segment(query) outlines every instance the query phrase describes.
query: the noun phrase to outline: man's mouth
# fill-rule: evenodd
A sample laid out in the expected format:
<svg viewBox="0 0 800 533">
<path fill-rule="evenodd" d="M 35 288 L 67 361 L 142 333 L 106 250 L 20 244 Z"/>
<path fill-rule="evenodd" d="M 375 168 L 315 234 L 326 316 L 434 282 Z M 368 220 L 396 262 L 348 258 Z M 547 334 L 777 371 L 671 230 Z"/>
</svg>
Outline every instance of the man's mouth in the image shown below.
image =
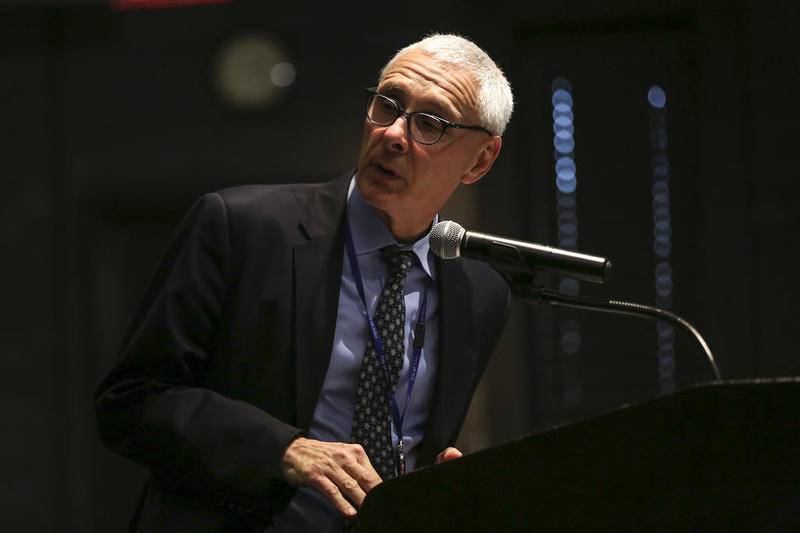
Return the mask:
<svg viewBox="0 0 800 533">
<path fill-rule="evenodd" d="M 375 163 L 375 167 L 382 176 L 388 179 L 393 179 L 401 177 L 393 168 Z"/>
</svg>

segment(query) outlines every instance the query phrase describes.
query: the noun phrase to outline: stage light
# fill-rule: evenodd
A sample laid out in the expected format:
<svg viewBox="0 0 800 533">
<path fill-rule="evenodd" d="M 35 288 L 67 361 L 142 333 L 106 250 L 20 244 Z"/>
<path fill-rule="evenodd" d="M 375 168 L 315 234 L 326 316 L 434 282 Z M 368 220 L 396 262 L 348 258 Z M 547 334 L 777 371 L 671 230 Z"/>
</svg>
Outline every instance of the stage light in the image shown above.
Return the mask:
<svg viewBox="0 0 800 533">
<path fill-rule="evenodd" d="M 576 201 L 575 196 L 571 194 L 567 194 L 557 193 L 557 203 L 559 214 L 566 210 L 574 210 L 576 206 Z"/>
<path fill-rule="evenodd" d="M 279 62 L 272 67 L 270 71 L 270 79 L 276 86 L 284 88 L 289 86 L 294 82 L 296 75 L 296 71 L 293 65 L 288 62 Z"/>
<path fill-rule="evenodd" d="M 666 95 L 663 89 L 657 85 L 653 85 L 648 91 L 647 97 L 648 101 L 652 107 L 659 109 L 666 107 Z"/>
<path fill-rule="evenodd" d="M 554 118 L 554 123 L 558 128 L 570 130 L 568 129 L 572 127 L 572 113 L 568 114 L 557 114 Z"/>
<path fill-rule="evenodd" d="M 564 107 L 555 107 L 563 104 L 566 108 L 571 109 L 573 106 L 573 99 L 571 94 L 568 90 L 561 88 L 563 89 L 556 89 L 553 93 L 552 98 L 552 102 L 553 106 L 557 109 L 564 109 Z"/>
<path fill-rule="evenodd" d="M 565 179 L 558 177 L 556 181 L 558 190 L 563 193 L 572 193 L 576 191 L 577 185 L 577 181 L 574 177 Z"/>
<path fill-rule="evenodd" d="M 656 238 L 654 244 L 654 252 L 657 257 L 662 258 L 669 258 L 671 251 L 671 241 L 668 239 L 661 239 Z"/>
<path fill-rule="evenodd" d="M 575 117 L 573 109 L 574 100 L 571 83 L 560 76 L 551 83 L 552 119 L 555 167 L 558 237 L 559 247 L 576 251 L 578 244 L 578 222 L 576 197 L 577 183 L 577 168 L 574 157 L 575 143 Z M 575 320 L 567 320 L 561 326 L 560 346 L 562 355 L 578 358 L 581 344 L 580 323 Z M 571 408 L 579 406 L 582 398 L 582 387 L 577 369 L 577 360 L 573 359 L 574 363 L 566 367 L 564 379 L 570 386 L 564 389 L 563 397 L 564 405 Z M 580 281 L 569 278 L 560 278 L 559 283 L 559 291 L 565 294 L 577 296 L 580 292 Z"/>
<path fill-rule="evenodd" d="M 651 193 L 653 218 L 654 252 L 657 261 L 654 271 L 655 302 L 657 306 L 668 309 L 672 307 L 672 296 L 674 287 L 672 266 L 670 260 L 672 241 L 669 180 L 670 176 L 667 151 L 668 137 L 666 114 L 666 93 L 660 86 L 652 85 L 647 93 L 647 100 L 651 108 L 650 115 L 650 139 L 652 168 L 651 172 L 652 182 Z M 662 393 L 673 392 L 676 386 L 675 371 L 675 343 L 673 327 L 663 322 L 657 322 L 657 349 L 659 386 Z"/>
<path fill-rule="evenodd" d="M 566 209 L 559 212 L 558 219 L 559 225 L 568 224 L 575 226 L 577 226 L 577 217 L 575 211 L 571 209 Z"/>
<path fill-rule="evenodd" d="M 672 273 L 672 268 L 669 262 L 662 261 L 657 264 L 655 268 L 655 273 L 656 279 L 671 279 Z"/>
<path fill-rule="evenodd" d="M 571 355 L 576 353 L 579 351 L 581 344 L 581 337 L 579 331 L 566 331 L 561 338 L 561 345 L 562 351 L 566 354 Z"/>
<path fill-rule="evenodd" d="M 652 195 L 655 202 L 667 204 L 669 200 L 669 184 L 665 181 L 659 180 L 654 182 L 651 188 Z M 666 175 L 662 176 L 666 178 Z"/>
<path fill-rule="evenodd" d="M 276 38 L 260 30 L 243 30 L 235 33 L 220 43 L 213 55 L 211 62 L 211 84 L 214 92 L 224 106 L 240 112 L 260 112 L 276 104 L 286 97 L 297 76 L 295 66 L 291 63 L 284 47 Z"/>
<path fill-rule="evenodd" d="M 571 154 L 574 150 L 575 144 L 574 139 L 571 133 L 563 130 L 558 130 L 554 137 L 554 145 L 557 152 L 561 154 Z"/>
<path fill-rule="evenodd" d="M 558 176 L 564 178 L 575 178 L 576 174 L 576 165 L 574 161 L 571 157 L 566 156 L 558 158 L 556 162 L 556 171 Z"/>
<path fill-rule="evenodd" d="M 653 217 L 654 223 L 656 228 L 667 231 L 670 229 L 671 221 L 671 217 L 670 212 L 668 208 L 662 205 L 661 205 L 655 209 Z"/>
</svg>

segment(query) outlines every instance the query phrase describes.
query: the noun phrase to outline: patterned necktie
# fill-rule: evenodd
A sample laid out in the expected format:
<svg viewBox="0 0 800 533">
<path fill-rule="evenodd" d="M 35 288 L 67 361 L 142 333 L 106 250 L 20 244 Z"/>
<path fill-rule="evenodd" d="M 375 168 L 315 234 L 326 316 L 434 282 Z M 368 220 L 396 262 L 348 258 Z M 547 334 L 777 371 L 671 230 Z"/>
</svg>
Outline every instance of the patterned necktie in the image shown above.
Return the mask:
<svg viewBox="0 0 800 533">
<path fill-rule="evenodd" d="M 390 370 L 391 386 L 387 387 L 382 367 L 378 359 L 372 337 L 368 335 L 359 381 L 352 431 L 352 441 L 362 445 L 376 471 L 385 480 L 396 476 L 394 451 L 392 444 L 391 428 L 390 395 L 394 393 L 402 369 L 405 351 L 404 340 L 405 310 L 403 291 L 407 272 L 416 257 L 413 252 L 384 248 L 382 252 L 389 266 L 389 272 L 379 299 L 374 319 L 383 345 L 385 358 Z"/>
</svg>

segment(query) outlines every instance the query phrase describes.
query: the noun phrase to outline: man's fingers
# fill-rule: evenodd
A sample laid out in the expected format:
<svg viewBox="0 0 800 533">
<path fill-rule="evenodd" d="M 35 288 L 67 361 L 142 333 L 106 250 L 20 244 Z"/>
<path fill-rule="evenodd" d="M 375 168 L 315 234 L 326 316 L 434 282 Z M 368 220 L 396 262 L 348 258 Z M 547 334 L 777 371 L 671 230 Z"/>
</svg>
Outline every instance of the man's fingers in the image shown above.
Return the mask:
<svg viewBox="0 0 800 533">
<path fill-rule="evenodd" d="M 382 481 L 372 466 L 366 453 L 360 445 L 320 441 L 300 437 L 291 442 L 285 451 L 282 460 L 282 471 L 286 481 L 296 486 L 308 485 L 321 493 L 345 516 L 352 516 L 357 512 L 354 506 L 360 506 L 371 489 Z"/>
<path fill-rule="evenodd" d="M 357 481 L 360 486 L 365 492 L 369 492 L 371 490 L 377 485 L 381 483 L 382 479 L 372 466 L 367 458 L 366 464 L 360 463 L 346 463 L 342 465 L 343 469 L 353 478 Z"/>
<path fill-rule="evenodd" d="M 366 452 L 360 444 L 350 444 L 350 449 L 356 458 L 357 462 L 362 465 L 370 467 L 374 471 L 368 456 Z"/>
<path fill-rule="evenodd" d="M 436 460 L 436 464 L 455 459 L 462 457 L 464 455 L 456 448 L 452 447 L 448 447 L 437 456 Z"/>
<path fill-rule="evenodd" d="M 360 444 L 353 444 L 349 446 L 348 450 L 356 460 L 356 464 L 345 463 L 341 466 L 353 477 L 357 479 L 362 489 L 367 492 L 383 481 L 372 465 L 367 454 Z"/>
<path fill-rule="evenodd" d="M 366 496 L 366 492 L 362 488 L 358 480 L 353 477 L 344 469 L 337 469 L 332 472 L 331 477 L 333 481 L 341 493 L 347 497 L 353 503 L 360 507 L 363 501 Z"/>
<path fill-rule="evenodd" d="M 356 515 L 356 509 L 345 499 L 340 490 L 333 482 L 326 477 L 321 475 L 313 477 L 311 485 L 324 495 L 333 506 L 345 517 L 351 517 Z"/>
</svg>

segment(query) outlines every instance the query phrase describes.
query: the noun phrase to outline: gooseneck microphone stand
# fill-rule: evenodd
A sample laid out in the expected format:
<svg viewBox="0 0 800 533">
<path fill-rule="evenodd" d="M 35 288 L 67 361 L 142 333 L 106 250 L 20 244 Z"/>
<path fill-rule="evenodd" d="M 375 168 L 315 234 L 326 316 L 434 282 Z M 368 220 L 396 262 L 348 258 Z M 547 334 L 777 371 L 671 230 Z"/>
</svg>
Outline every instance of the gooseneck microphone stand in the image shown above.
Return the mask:
<svg viewBox="0 0 800 533">
<path fill-rule="evenodd" d="M 585 310 L 597 311 L 665 321 L 688 333 L 700 347 L 713 373 L 714 381 L 720 381 L 721 377 L 713 355 L 707 343 L 697 329 L 684 319 L 669 311 L 654 306 L 615 300 L 604 300 L 563 294 L 537 285 L 532 276 L 506 273 L 501 271 L 509 286 L 513 295 L 527 302 L 537 304 L 544 302 L 557 306 Z"/>
</svg>

